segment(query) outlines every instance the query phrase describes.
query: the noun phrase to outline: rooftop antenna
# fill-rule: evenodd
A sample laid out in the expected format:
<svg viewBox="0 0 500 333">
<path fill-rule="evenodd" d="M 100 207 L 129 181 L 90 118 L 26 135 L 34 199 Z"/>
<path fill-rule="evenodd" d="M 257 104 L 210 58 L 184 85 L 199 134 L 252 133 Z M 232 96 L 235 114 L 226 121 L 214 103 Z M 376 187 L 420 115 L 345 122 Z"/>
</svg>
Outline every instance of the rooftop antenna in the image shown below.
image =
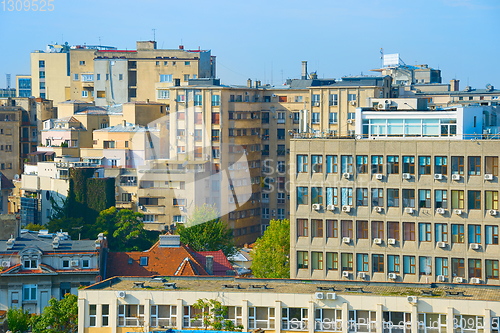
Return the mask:
<svg viewBox="0 0 500 333">
<path fill-rule="evenodd" d="M 383 67 L 383 58 L 384 52 L 382 47 L 380 50 L 380 54 L 381 68 Z"/>
<path fill-rule="evenodd" d="M 155 37 L 155 33 L 156 29 L 153 28 L 152 30 L 153 32 L 153 41 L 156 41 Z"/>
<path fill-rule="evenodd" d="M 271 87 L 273 84 L 273 62 L 271 62 Z"/>
<path fill-rule="evenodd" d="M 6 77 L 7 89 L 10 89 L 11 79 L 11 74 L 6 74 Z"/>
</svg>

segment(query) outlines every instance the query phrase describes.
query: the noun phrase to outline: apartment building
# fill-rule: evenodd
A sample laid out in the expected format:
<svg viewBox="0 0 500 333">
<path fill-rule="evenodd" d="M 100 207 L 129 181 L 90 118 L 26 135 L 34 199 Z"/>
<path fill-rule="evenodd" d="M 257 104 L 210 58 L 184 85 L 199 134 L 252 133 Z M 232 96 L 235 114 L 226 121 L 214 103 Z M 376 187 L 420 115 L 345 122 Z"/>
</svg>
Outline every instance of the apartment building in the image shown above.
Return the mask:
<svg viewBox="0 0 500 333">
<path fill-rule="evenodd" d="M 409 105 L 405 110 L 390 110 L 388 102 L 380 106 L 356 109 L 356 136 L 350 139 L 308 138 L 304 135 L 298 135 L 291 142 L 291 265 L 291 276 L 295 278 L 339 279 L 358 279 L 376 281 L 482 283 L 499 284 L 498 263 L 498 172 L 497 168 L 499 140 L 483 140 L 483 113 L 481 107 L 453 108 L 438 111 L 418 110 Z"/>
<path fill-rule="evenodd" d="M 79 290 L 78 304 L 79 314 L 79 333 L 149 331 L 170 331 L 178 333 L 200 329 L 206 330 L 202 317 L 202 311 L 194 306 L 199 299 L 217 300 L 227 308 L 226 320 L 230 320 L 236 326 L 241 325 L 244 332 L 256 330 L 267 332 L 390 332 L 408 332 L 489 333 L 498 331 L 500 311 L 498 289 L 491 286 L 467 287 L 457 289 L 452 285 L 430 287 L 426 284 L 357 283 L 353 282 L 312 280 L 307 283 L 290 280 L 256 280 L 242 278 L 186 277 L 169 276 L 164 278 L 144 278 L 116 277 Z"/>
</svg>

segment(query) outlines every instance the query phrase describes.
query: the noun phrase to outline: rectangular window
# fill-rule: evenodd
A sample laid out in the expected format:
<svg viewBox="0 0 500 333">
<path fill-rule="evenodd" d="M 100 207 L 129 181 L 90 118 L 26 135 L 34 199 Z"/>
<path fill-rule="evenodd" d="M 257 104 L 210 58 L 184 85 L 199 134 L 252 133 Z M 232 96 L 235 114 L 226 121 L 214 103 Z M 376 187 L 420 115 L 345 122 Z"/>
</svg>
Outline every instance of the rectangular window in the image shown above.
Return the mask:
<svg viewBox="0 0 500 333">
<path fill-rule="evenodd" d="M 336 112 L 333 112 L 329 113 L 329 123 L 332 124 L 336 124 L 337 122 L 337 114 Z"/>
<path fill-rule="evenodd" d="M 97 312 L 97 305 L 93 304 L 89 304 L 89 327 L 94 327 L 96 326 Z"/>
<path fill-rule="evenodd" d="M 486 277 L 487 279 L 491 279 L 498 280 L 499 278 L 499 264 L 498 260 L 487 260 L 485 261 L 486 269 Z M 498 328 L 498 324 L 497 322 L 497 326 Z"/>
<path fill-rule="evenodd" d="M 371 156 L 371 170 L 372 174 L 383 174 L 383 156 Z"/>
<path fill-rule="evenodd" d="M 468 239 L 470 245 L 472 243 L 481 244 L 481 226 L 479 225 L 468 225 Z"/>
<path fill-rule="evenodd" d="M 74 81 L 78 81 L 79 79 L 79 74 L 78 73 L 74 73 L 74 79 L 73 77 Z"/>
<path fill-rule="evenodd" d="M 297 155 L 297 169 L 299 173 L 307 173 L 308 167 L 308 156 L 306 155 Z"/>
<path fill-rule="evenodd" d="M 388 234 L 388 238 L 397 240 L 398 242 L 399 238 L 399 222 L 388 222 L 387 224 Z"/>
<path fill-rule="evenodd" d="M 431 173 L 431 157 L 429 156 L 419 156 L 419 175 L 430 175 Z"/>
<path fill-rule="evenodd" d="M 358 253 L 356 257 L 357 257 L 357 271 L 360 272 L 369 272 L 369 265 L 368 254 L 366 254 Z"/>
<path fill-rule="evenodd" d="M 390 174 L 399 174 L 399 156 L 387 156 L 387 173 Z"/>
<path fill-rule="evenodd" d="M 361 155 L 356 156 L 356 170 L 357 174 L 367 174 L 368 172 L 368 156 L 366 155 Z"/>
<path fill-rule="evenodd" d="M 308 188 L 306 187 L 297 187 L 297 204 L 300 205 L 307 205 L 308 203 Z"/>
<path fill-rule="evenodd" d="M 342 220 L 341 223 L 342 228 L 341 233 L 342 231 L 342 237 L 347 237 L 351 239 L 353 239 L 353 223 L 352 221 Z"/>
<path fill-rule="evenodd" d="M 384 223 L 379 221 L 372 221 L 372 231 L 371 229 L 372 235 L 372 239 L 377 238 L 383 239 L 384 237 Z"/>
<path fill-rule="evenodd" d="M 326 188 L 326 204 L 328 205 L 332 205 L 337 206 L 338 204 L 338 189 L 329 187 L 330 188 Z"/>
<path fill-rule="evenodd" d="M 448 276 L 448 258 L 442 258 L 438 257 L 436 258 L 435 259 L 435 265 L 436 275 Z"/>
<path fill-rule="evenodd" d="M 485 191 L 485 209 L 488 210 L 498 210 L 498 191 Z"/>
<path fill-rule="evenodd" d="M 102 304 L 101 307 L 101 312 L 102 320 L 101 325 L 102 327 L 106 327 L 109 326 L 109 304 Z"/>
<path fill-rule="evenodd" d="M 220 95 L 212 95 L 212 106 L 219 106 L 220 104 Z"/>
<path fill-rule="evenodd" d="M 481 191 L 468 191 L 468 209 L 471 210 L 480 210 L 481 208 Z"/>
<path fill-rule="evenodd" d="M 172 74 L 161 74 L 160 77 L 160 82 L 172 82 Z"/>
<path fill-rule="evenodd" d="M 413 275 L 416 274 L 416 267 L 415 256 L 403 256 L 403 265 L 404 273 Z"/>
<path fill-rule="evenodd" d="M 349 155 L 342 155 L 341 158 L 341 169 L 342 173 L 346 173 L 353 174 L 353 157 Z"/>
<path fill-rule="evenodd" d="M 430 257 L 420 256 L 419 259 L 419 274 L 422 275 L 431 275 L 432 273 L 432 258 Z"/>
<path fill-rule="evenodd" d="M 487 174 L 491 174 L 494 176 L 498 176 L 498 157 L 491 157 L 487 156 L 486 158 L 485 156 L 485 173 Z"/>
<path fill-rule="evenodd" d="M 312 227 L 312 237 L 315 238 L 315 237 L 322 238 L 323 236 L 323 220 L 320 220 L 314 219 L 311 221 Z"/>
<path fill-rule="evenodd" d="M 341 255 L 341 259 L 342 271 L 348 271 L 352 272 L 353 270 L 353 254 L 351 253 L 342 253 Z"/>
<path fill-rule="evenodd" d="M 319 155 L 313 155 L 311 156 L 312 164 L 312 172 L 315 173 L 322 173 L 323 171 L 323 156 Z"/>
<path fill-rule="evenodd" d="M 297 265 L 299 269 L 307 269 L 308 267 L 308 252 L 304 251 L 298 251 L 297 254 Z"/>
<path fill-rule="evenodd" d="M 382 254 L 373 254 L 372 257 L 372 268 L 374 273 L 378 272 L 380 273 L 384 273 L 384 255 Z"/>
<path fill-rule="evenodd" d="M 328 252 L 326 254 L 326 261 L 327 259 L 326 266 L 327 270 L 338 270 L 338 253 L 334 253 Z"/>
<path fill-rule="evenodd" d="M 436 224 L 435 225 L 435 241 L 438 242 L 448 242 L 448 225 L 446 224 L 438 223 Z"/>
<path fill-rule="evenodd" d="M 447 157 L 441 156 L 436 156 L 435 159 L 434 174 L 438 174 L 447 175 L 447 171 L 448 163 Z"/>
<path fill-rule="evenodd" d="M 118 326 L 126 326 L 124 327 L 131 326 L 136 327 L 144 325 L 144 305 L 129 304 L 131 305 L 118 305 Z"/>
<path fill-rule="evenodd" d="M 357 188 L 356 191 L 356 205 L 359 206 L 368 206 L 368 189 L 366 188 Z"/>
<path fill-rule="evenodd" d="M 451 159 L 452 165 L 451 163 L 452 170 L 452 174 L 464 175 L 464 157 L 462 156 L 453 156 Z"/>
<path fill-rule="evenodd" d="M 413 189 L 403 189 L 402 192 L 403 207 L 406 208 L 406 207 L 415 208 L 415 190 Z"/>
<path fill-rule="evenodd" d="M 465 260 L 462 258 L 452 258 L 452 273 L 453 277 L 460 277 L 465 278 Z"/>
<path fill-rule="evenodd" d="M 498 226 L 488 225 L 486 225 L 485 228 L 485 240 L 487 245 L 498 245 L 499 243 Z"/>
<path fill-rule="evenodd" d="M 400 257 L 397 255 L 388 255 L 387 257 L 388 273 L 400 273 Z"/>
<path fill-rule="evenodd" d="M 357 221 L 357 239 L 368 239 L 368 221 Z"/>
<path fill-rule="evenodd" d="M 342 206 L 352 206 L 353 204 L 352 200 L 353 198 L 353 189 L 351 188 L 341 188 L 341 196 Z"/>
<path fill-rule="evenodd" d="M 415 241 L 415 223 L 413 222 L 403 222 L 404 239 L 402 240 L 407 241 Z"/>
<path fill-rule="evenodd" d="M 462 190 L 453 190 L 451 191 L 452 197 L 452 209 L 464 209 L 464 191 Z"/>
<path fill-rule="evenodd" d="M 419 207 L 422 208 L 431 208 L 431 190 L 419 190 Z"/>
<path fill-rule="evenodd" d="M 23 285 L 23 300 L 26 301 L 32 301 L 37 300 L 37 285 L 31 284 L 29 285 Z"/>
<path fill-rule="evenodd" d="M 452 224 L 452 242 L 455 243 L 464 243 L 464 225 L 462 224 Z"/>
<path fill-rule="evenodd" d="M 468 159 L 468 174 L 472 176 L 477 176 L 481 175 L 481 157 L 477 156 L 469 156 Z"/>
<path fill-rule="evenodd" d="M 387 207 L 399 207 L 399 189 L 387 189 Z"/>
<path fill-rule="evenodd" d="M 468 260 L 469 272 L 469 278 L 477 278 L 481 279 L 482 275 L 481 263 L 481 259 L 470 259 Z"/>
<path fill-rule="evenodd" d="M 326 172 L 329 173 L 337 173 L 338 171 L 338 157 L 335 155 L 328 155 L 330 156 L 326 156 Z"/>
<path fill-rule="evenodd" d="M 330 94 L 329 97 L 329 102 L 330 106 L 336 106 L 338 103 L 338 95 L 336 94 Z"/>
<path fill-rule="evenodd" d="M 328 220 L 326 221 L 327 231 L 327 238 L 338 238 L 338 221 L 336 220 Z"/>
<path fill-rule="evenodd" d="M 436 190 L 435 193 L 435 208 L 442 208 L 446 209 L 447 207 L 447 190 Z"/>
<path fill-rule="evenodd" d="M 308 220 L 306 219 L 297 219 L 298 235 L 300 237 L 308 237 Z"/>
<path fill-rule="evenodd" d="M 382 188 L 378 189 L 376 188 L 372 188 L 371 190 L 371 194 L 372 206 L 375 207 L 383 207 L 384 205 L 384 191 Z"/>
<path fill-rule="evenodd" d="M 323 270 L 323 253 L 321 252 L 312 252 L 312 269 L 315 270 Z"/>
<path fill-rule="evenodd" d="M 415 173 L 415 157 L 413 156 L 403 156 L 403 173 L 410 173 L 408 174 L 414 175 Z"/>
<path fill-rule="evenodd" d="M 431 242 L 431 224 L 429 223 L 419 223 L 419 238 L 420 242 Z"/>
</svg>

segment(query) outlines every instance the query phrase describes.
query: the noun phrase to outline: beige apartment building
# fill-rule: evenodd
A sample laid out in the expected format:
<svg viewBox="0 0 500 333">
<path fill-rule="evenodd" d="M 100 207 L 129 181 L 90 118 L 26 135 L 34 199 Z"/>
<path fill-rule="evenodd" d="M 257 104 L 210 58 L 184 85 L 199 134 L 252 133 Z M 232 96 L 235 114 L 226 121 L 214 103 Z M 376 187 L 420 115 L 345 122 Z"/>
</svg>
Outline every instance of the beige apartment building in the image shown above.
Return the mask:
<svg viewBox="0 0 500 333">
<path fill-rule="evenodd" d="M 357 109 L 355 138 L 309 138 L 301 133 L 291 140 L 290 194 L 291 220 L 291 277 L 298 278 L 417 282 L 439 282 L 499 284 L 498 259 L 500 253 L 498 237 L 498 162 L 500 141 L 482 139 L 483 119 L 482 108 L 457 108 L 444 111 L 415 110 L 410 107 L 405 110 L 387 110 L 381 107 Z"/>
</svg>

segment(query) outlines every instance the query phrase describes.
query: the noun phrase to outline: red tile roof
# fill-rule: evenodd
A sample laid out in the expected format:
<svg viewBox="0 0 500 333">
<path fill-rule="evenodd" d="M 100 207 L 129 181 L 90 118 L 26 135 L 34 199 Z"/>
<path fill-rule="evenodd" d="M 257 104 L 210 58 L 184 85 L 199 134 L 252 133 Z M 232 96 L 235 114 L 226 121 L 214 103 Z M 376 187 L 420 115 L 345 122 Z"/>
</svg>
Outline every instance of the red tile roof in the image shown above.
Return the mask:
<svg viewBox="0 0 500 333">
<path fill-rule="evenodd" d="M 159 247 L 159 241 L 148 250 L 143 252 L 112 252 L 108 253 L 107 262 L 106 278 L 117 276 L 152 276 L 161 275 L 165 276 L 184 275 L 208 275 L 204 268 L 203 264 L 197 259 L 194 252 L 181 243 L 181 247 Z M 144 266 L 140 265 L 140 257 L 148 257 L 148 264 Z M 129 258 L 133 260 L 129 265 Z"/>
<path fill-rule="evenodd" d="M 195 255 L 200 262 L 205 268 L 206 262 L 206 257 L 210 255 L 213 256 L 213 275 L 218 276 L 227 276 L 227 270 L 231 271 L 234 270 L 231 264 L 227 258 L 221 250 L 217 251 L 204 251 L 196 252 Z"/>
</svg>

